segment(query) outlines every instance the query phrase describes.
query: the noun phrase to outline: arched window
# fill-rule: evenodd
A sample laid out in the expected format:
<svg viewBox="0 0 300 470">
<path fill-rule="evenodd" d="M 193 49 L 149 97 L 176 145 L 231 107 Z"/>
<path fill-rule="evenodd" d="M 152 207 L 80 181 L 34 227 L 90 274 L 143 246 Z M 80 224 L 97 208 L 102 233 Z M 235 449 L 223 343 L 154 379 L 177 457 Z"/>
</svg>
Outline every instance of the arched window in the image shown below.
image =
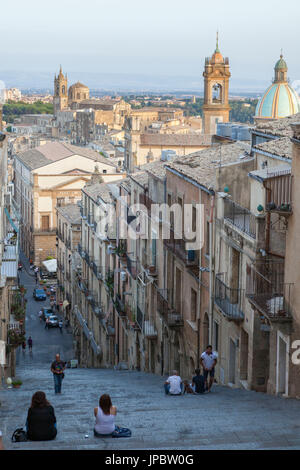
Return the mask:
<svg viewBox="0 0 300 470">
<path fill-rule="evenodd" d="M 63 84 L 62 89 L 62 93 L 64 96 L 65 92 L 65 87 Z"/>
<path fill-rule="evenodd" d="M 212 99 L 213 103 L 221 103 L 222 101 L 222 87 L 219 83 L 215 83 L 213 86 L 212 93 Z"/>
</svg>

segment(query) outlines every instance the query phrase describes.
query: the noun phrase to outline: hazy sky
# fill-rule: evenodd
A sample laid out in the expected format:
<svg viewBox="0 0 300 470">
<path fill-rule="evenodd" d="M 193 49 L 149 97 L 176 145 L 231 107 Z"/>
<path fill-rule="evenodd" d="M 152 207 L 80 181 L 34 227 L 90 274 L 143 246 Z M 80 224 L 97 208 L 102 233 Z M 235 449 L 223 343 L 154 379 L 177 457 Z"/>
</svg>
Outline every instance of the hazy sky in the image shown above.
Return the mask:
<svg viewBox="0 0 300 470">
<path fill-rule="evenodd" d="M 289 75 L 293 80 L 300 78 L 299 43 L 300 0 L 252 0 L 247 2 L 240 0 L 147 0 L 22 0 L 6 1 L 2 0 L 0 20 L 1 56 L 1 70 L 46 71 L 56 72 L 61 62 L 64 70 L 70 73 L 84 70 L 94 73 L 128 73 L 133 74 L 202 76 L 204 57 L 214 52 L 216 30 L 219 29 L 221 52 L 230 58 L 232 76 L 238 79 L 272 80 L 274 64 L 282 48 L 289 67 Z"/>
</svg>

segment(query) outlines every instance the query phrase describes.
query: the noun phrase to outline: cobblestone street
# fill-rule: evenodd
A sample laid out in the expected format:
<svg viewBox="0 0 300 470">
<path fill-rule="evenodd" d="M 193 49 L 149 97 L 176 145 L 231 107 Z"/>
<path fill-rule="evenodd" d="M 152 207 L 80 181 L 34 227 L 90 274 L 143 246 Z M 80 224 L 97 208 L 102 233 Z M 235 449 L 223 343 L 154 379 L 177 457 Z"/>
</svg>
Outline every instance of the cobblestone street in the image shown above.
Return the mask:
<svg viewBox="0 0 300 470">
<path fill-rule="evenodd" d="M 1 391 L 0 424 L 6 449 L 70 449 L 74 450 L 111 449 L 300 449 L 300 402 L 292 399 L 284 399 L 258 393 L 215 386 L 212 393 L 199 396 L 166 397 L 163 391 L 163 377 L 138 372 L 101 369 L 66 369 L 66 376 L 63 383 L 62 395 L 55 395 L 50 365 L 56 352 L 60 352 L 63 360 L 72 359 L 72 336 L 65 331 L 61 335 L 58 329 L 44 330 L 44 323 L 40 324 L 37 313 L 43 303 L 37 303 L 32 298 L 32 290 L 35 284 L 33 278 L 23 272 L 21 281 L 27 286 L 28 308 L 26 326 L 27 336 L 32 335 L 34 343 L 33 353 L 17 351 L 17 377 L 24 381 L 21 388 Z M 54 407 L 57 419 L 58 434 L 55 441 L 39 442 L 11 443 L 10 438 L 15 428 L 24 426 L 32 394 L 39 389 L 45 391 L 49 400 Z M 130 439 L 93 438 L 93 408 L 97 406 L 99 397 L 102 393 L 109 393 L 118 409 L 116 424 L 128 427 L 133 431 Z"/>
</svg>

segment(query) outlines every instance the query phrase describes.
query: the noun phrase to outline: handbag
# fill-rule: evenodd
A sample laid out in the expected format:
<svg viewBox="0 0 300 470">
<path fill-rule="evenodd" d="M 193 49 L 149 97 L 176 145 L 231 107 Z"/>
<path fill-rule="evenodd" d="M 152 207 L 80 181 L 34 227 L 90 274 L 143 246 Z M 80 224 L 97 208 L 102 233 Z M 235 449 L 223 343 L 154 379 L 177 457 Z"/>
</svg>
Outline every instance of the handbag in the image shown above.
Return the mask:
<svg viewBox="0 0 300 470">
<path fill-rule="evenodd" d="M 128 428 L 122 428 L 117 426 L 116 425 L 115 430 L 112 434 L 112 437 L 115 438 L 127 437 L 131 437 L 132 434 L 130 429 Z"/>
<path fill-rule="evenodd" d="M 14 442 L 24 442 L 28 440 L 27 438 L 27 434 L 24 430 L 23 428 L 17 428 L 14 432 L 11 438 L 11 441 Z"/>
<path fill-rule="evenodd" d="M 62 379 L 64 379 L 65 375 L 63 372 L 61 375 Z"/>
</svg>

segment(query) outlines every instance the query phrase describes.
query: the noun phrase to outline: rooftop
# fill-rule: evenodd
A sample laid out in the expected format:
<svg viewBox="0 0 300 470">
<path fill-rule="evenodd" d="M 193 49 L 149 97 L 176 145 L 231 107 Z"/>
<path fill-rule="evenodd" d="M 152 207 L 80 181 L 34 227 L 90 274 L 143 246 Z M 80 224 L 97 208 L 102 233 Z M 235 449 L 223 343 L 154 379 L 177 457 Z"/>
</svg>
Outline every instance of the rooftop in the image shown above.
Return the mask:
<svg viewBox="0 0 300 470">
<path fill-rule="evenodd" d="M 91 149 L 72 145 L 67 143 L 57 142 L 50 142 L 40 146 L 17 154 L 17 158 L 23 162 L 30 170 L 33 170 L 74 155 L 79 155 L 108 165 L 115 166 L 110 161 L 110 160 L 102 156 L 97 152 Z"/>
<path fill-rule="evenodd" d="M 141 170 L 129 175 L 129 178 L 144 188 L 147 187 L 148 183 L 148 173 L 145 171 L 141 171 Z"/>
<path fill-rule="evenodd" d="M 113 203 L 114 200 L 112 196 L 109 188 L 107 184 L 105 183 L 96 183 L 92 185 L 87 185 L 81 190 L 90 197 L 96 204 L 99 196 L 105 203 Z"/>
<path fill-rule="evenodd" d="M 291 166 L 289 165 L 279 165 L 279 166 L 258 170 L 250 171 L 249 176 L 257 180 L 261 181 L 261 182 L 270 178 L 274 178 L 275 176 L 279 176 L 286 175 L 291 173 Z"/>
<path fill-rule="evenodd" d="M 60 214 L 72 224 L 81 224 L 80 207 L 76 204 L 68 204 L 68 205 L 57 207 L 57 212 Z"/>
<path fill-rule="evenodd" d="M 271 121 L 261 121 L 257 124 L 256 129 L 259 132 L 276 136 L 289 137 L 293 137 L 293 132 L 290 126 L 292 124 L 300 121 L 300 113 L 284 118 Z"/>
<path fill-rule="evenodd" d="M 184 156 L 175 158 L 172 162 L 166 162 L 165 166 L 167 170 L 172 169 L 176 171 L 208 189 L 216 189 L 216 169 L 217 167 L 232 163 L 239 162 L 241 158 L 250 158 L 247 152 L 251 151 L 248 144 L 240 142 L 236 142 L 232 144 L 220 145 Z"/>
<path fill-rule="evenodd" d="M 162 134 L 150 133 L 141 134 L 141 145 L 158 145 L 179 146 L 181 147 L 186 146 L 194 147 L 193 146 L 211 146 L 211 136 L 207 135 L 199 134 Z"/>
<path fill-rule="evenodd" d="M 261 143 L 254 146 L 254 149 L 260 150 L 267 153 L 285 158 L 290 159 L 292 159 L 292 143 L 290 138 L 288 137 L 283 137 L 281 138 Z"/>
</svg>

